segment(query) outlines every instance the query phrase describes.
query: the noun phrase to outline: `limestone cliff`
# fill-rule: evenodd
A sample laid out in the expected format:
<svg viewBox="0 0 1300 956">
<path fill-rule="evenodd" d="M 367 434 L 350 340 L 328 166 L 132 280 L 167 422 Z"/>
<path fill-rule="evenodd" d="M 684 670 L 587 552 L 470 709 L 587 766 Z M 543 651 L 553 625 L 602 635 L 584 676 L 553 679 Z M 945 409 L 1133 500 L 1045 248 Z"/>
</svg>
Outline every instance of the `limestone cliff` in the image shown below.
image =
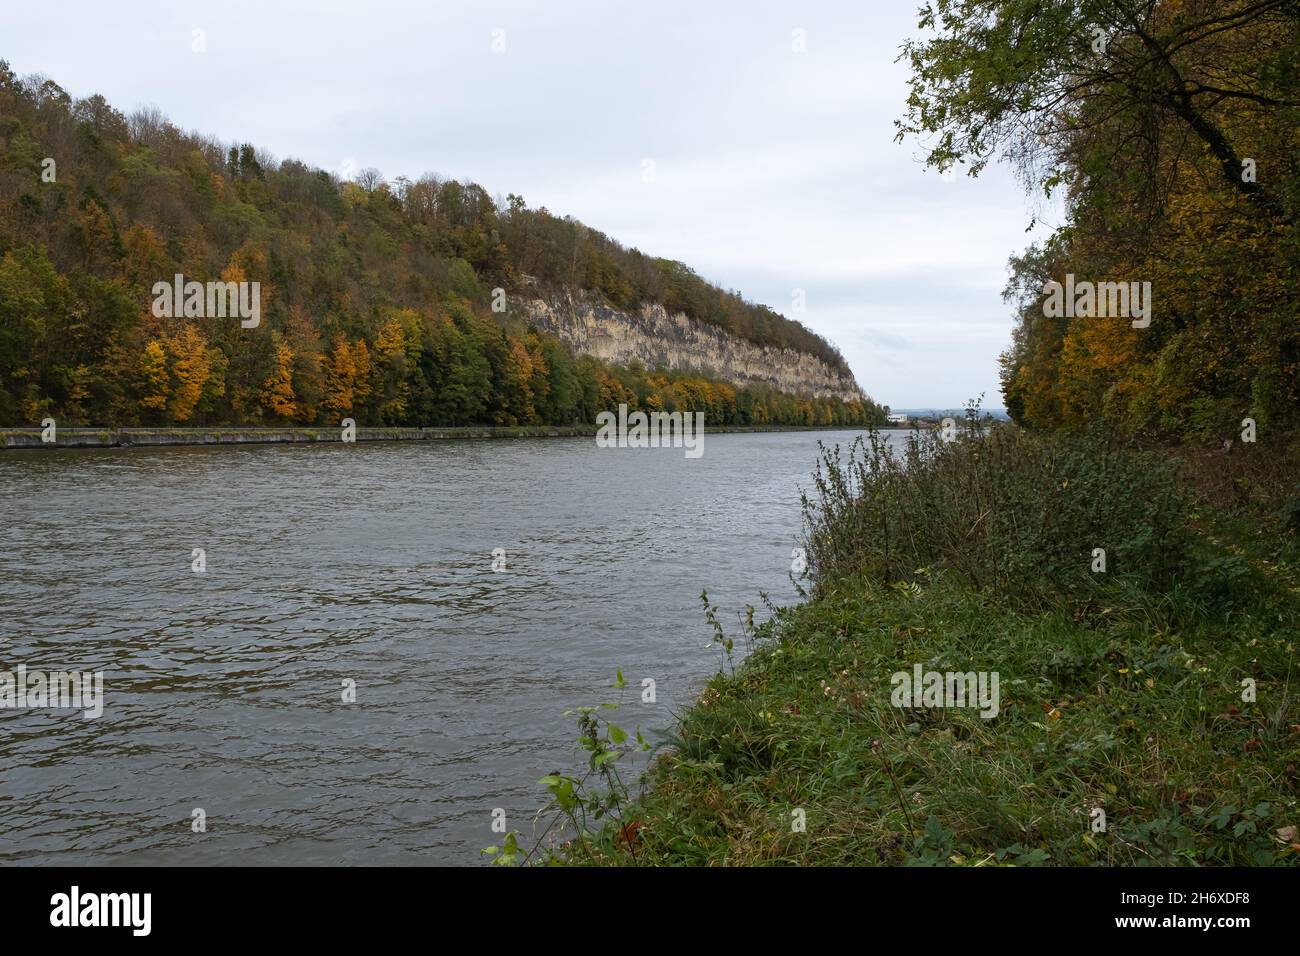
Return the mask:
<svg viewBox="0 0 1300 956">
<path fill-rule="evenodd" d="M 576 352 L 621 365 L 638 358 L 648 369 L 663 365 L 671 369 L 701 371 L 739 386 L 762 383 L 783 392 L 820 398 L 835 397 L 845 401 L 863 401 L 864 395 L 850 371 L 835 369 L 816 356 L 793 350 L 759 346 L 681 313 L 671 315 L 659 304 L 645 304 L 637 314 L 621 311 L 588 294 L 563 294 L 545 298 L 531 297 L 526 304 L 527 317 L 535 326 L 560 338 Z"/>
</svg>

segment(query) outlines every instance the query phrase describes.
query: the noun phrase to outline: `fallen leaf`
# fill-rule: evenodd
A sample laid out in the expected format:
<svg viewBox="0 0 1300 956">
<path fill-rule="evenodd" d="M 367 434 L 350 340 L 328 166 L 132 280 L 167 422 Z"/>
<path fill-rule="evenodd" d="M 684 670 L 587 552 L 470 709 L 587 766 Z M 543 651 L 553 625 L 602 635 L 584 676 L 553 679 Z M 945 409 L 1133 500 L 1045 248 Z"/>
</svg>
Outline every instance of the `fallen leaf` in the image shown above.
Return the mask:
<svg viewBox="0 0 1300 956">
<path fill-rule="evenodd" d="M 641 821 L 634 821 L 621 828 L 619 835 L 620 839 L 624 841 L 627 846 L 631 847 L 636 839 L 639 835 L 639 831 L 645 826 Z"/>
</svg>

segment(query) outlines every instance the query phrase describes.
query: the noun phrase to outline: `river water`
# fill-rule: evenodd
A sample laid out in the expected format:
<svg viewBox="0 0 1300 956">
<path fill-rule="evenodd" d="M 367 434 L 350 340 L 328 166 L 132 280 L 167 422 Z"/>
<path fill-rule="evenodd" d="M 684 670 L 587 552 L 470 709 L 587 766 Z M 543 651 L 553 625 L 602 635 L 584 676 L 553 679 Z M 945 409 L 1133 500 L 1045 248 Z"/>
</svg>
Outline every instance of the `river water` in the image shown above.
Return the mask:
<svg viewBox="0 0 1300 956">
<path fill-rule="evenodd" d="M 478 863 L 480 848 L 501 840 L 492 830 L 493 810 L 505 810 L 507 826 L 529 836 L 546 795 L 537 778 L 582 766 L 567 708 L 618 698 L 610 686 L 618 668 L 628 681 L 620 724 L 666 729 L 720 664 L 698 598 L 705 586 L 739 648 L 738 614 L 765 589 L 778 604 L 796 598 L 788 575 L 800 525 L 799 489 L 809 489 L 819 441 L 847 445 L 856 432 L 708 434 L 703 457 L 688 460 L 681 449 L 598 449 L 591 438 L 0 453 L 0 669 L 104 671 L 105 704 L 97 720 L 69 710 L 0 709 L 0 862 L 80 864 L 377 864 Z M 642 679 L 655 680 L 656 703 L 640 702 Z M 193 549 L 204 549 L 206 570 L 192 571 Z M 504 570 L 493 571 L 493 549 L 504 549 Z M 354 682 L 356 703 L 344 703 L 345 682 Z M 195 810 L 202 810 L 206 832 L 194 832 Z"/>
</svg>

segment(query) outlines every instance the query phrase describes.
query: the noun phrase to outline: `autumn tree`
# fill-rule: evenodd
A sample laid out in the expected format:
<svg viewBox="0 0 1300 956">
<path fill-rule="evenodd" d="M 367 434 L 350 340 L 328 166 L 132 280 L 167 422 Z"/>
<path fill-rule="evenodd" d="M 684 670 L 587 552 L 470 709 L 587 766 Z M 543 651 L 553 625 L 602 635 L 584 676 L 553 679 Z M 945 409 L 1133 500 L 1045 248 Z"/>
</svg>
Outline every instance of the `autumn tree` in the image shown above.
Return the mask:
<svg viewBox="0 0 1300 956">
<path fill-rule="evenodd" d="M 167 409 L 171 392 L 166 351 L 158 339 L 148 341 L 140 360 L 139 372 L 141 397 L 140 402 L 141 407 L 149 412 L 162 413 Z"/>
<path fill-rule="evenodd" d="M 263 406 L 274 416 L 285 421 L 292 421 L 298 413 L 293 386 L 293 351 L 283 341 L 276 348 L 277 362 L 275 373 L 263 382 L 262 400 Z"/>
<path fill-rule="evenodd" d="M 201 402 L 212 399 L 224 393 L 224 385 L 219 374 L 223 364 L 215 350 L 210 349 L 205 338 L 195 326 L 187 324 L 179 327 L 167 340 L 167 350 L 170 363 L 173 386 L 167 405 L 168 414 L 175 423 L 182 424 L 191 421 Z"/>
<path fill-rule="evenodd" d="M 351 414 L 356 400 L 355 392 L 358 369 L 351 344 L 344 336 L 336 336 L 327 360 L 326 382 L 324 405 L 334 423 Z"/>
</svg>

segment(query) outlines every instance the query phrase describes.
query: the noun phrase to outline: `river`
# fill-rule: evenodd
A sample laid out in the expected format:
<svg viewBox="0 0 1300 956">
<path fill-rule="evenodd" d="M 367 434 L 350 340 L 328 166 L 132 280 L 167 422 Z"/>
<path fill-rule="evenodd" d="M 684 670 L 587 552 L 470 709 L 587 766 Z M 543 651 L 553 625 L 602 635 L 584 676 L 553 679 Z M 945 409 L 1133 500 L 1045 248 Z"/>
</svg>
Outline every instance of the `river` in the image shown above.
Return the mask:
<svg viewBox="0 0 1300 956">
<path fill-rule="evenodd" d="M 618 668 L 628 681 L 620 724 L 665 729 L 720 664 L 698 598 L 706 586 L 729 633 L 740 643 L 739 613 L 765 589 L 778 604 L 796 599 L 788 574 L 800 526 L 799 489 L 809 489 L 819 441 L 847 445 L 854 432 L 708 434 L 703 457 L 688 460 L 681 449 L 601 449 L 590 438 L 13 452 L 0 453 L 0 669 L 104 671 L 104 710 L 96 720 L 70 710 L 0 709 L 0 862 L 37 864 L 471 864 L 500 836 L 491 831 L 494 809 L 526 837 L 546 796 L 537 778 L 581 765 L 567 708 L 618 698 L 610 685 Z M 655 680 L 656 703 L 640 702 L 644 678 Z M 192 570 L 193 549 L 204 551 L 205 571 Z M 504 549 L 504 570 L 493 570 L 494 549 Z"/>
</svg>

